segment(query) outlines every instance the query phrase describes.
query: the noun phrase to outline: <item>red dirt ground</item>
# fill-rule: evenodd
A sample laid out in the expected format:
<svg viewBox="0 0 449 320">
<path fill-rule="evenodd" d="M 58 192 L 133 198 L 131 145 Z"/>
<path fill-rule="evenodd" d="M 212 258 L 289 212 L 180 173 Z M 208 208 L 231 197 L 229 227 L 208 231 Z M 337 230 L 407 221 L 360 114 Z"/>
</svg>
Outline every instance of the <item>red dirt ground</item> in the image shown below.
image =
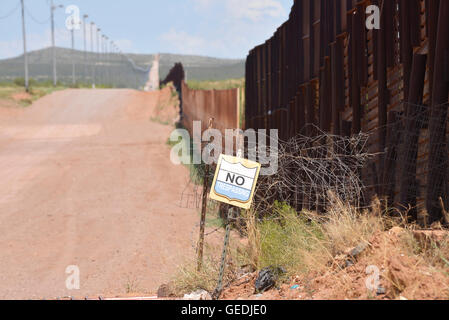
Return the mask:
<svg viewBox="0 0 449 320">
<path fill-rule="evenodd" d="M 394 228 L 388 232 L 376 234 L 370 243 L 369 248 L 356 260 L 354 265 L 346 269 L 342 269 L 335 266 L 331 267 L 324 273 L 317 272 L 295 277 L 277 289 L 273 289 L 261 295 L 254 295 L 254 285 L 257 274 L 251 274 L 238 281 L 223 292 L 222 299 L 229 300 L 243 299 L 268 300 L 329 300 L 385 299 L 422 300 L 449 299 L 449 274 L 440 268 L 435 268 L 426 263 L 419 255 L 411 254 L 401 244 L 405 235 L 404 229 Z M 380 273 L 380 285 L 386 289 L 386 293 L 379 295 L 368 290 L 366 284 L 367 276 L 367 266 L 378 266 Z M 449 231 L 436 231 L 431 233 L 438 239 L 449 240 Z M 418 232 L 414 235 L 419 239 L 422 233 Z M 292 289 L 295 284 L 299 288 Z"/>
<path fill-rule="evenodd" d="M 189 176 L 186 167 L 173 165 L 169 160 L 170 150 L 166 142 L 173 127 L 150 121 L 161 103 L 169 105 L 163 115 L 171 119 L 176 118 L 176 109 L 165 102 L 172 99 L 170 89 L 161 92 L 145 93 L 132 90 L 68 90 L 56 92 L 37 101 L 31 107 L 18 109 L 0 108 L 0 226 L 0 299 L 34 299 L 70 296 L 125 295 L 131 292 L 154 294 L 160 284 L 169 280 L 178 265 L 193 254 L 191 236 L 199 219 L 196 210 L 179 207 L 181 196 L 188 182 Z M 66 289 L 66 268 L 70 265 L 80 266 L 81 290 L 70 291 Z"/>
<path fill-rule="evenodd" d="M 16 101 L 19 101 L 31 99 L 32 97 L 29 93 L 25 92 L 20 92 L 22 93 L 17 93 L 12 95 L 11 98 Z"/>
</svg>

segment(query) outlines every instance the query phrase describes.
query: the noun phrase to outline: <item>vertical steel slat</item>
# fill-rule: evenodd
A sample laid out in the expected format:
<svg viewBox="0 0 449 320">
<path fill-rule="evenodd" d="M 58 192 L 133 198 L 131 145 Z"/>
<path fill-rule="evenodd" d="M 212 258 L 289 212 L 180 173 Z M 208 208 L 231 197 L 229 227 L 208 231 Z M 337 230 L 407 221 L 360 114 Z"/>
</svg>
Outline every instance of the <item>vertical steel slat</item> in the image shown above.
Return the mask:
<svg viewBox="0 0 449 320">
<path fill-rule="evenodd" d="M 430 147 L 429 160 L 429 170 L 427 178 L 428 183 L 426 199 L 426 206 L 428 214 L 429 224 L 438 221 L 442 218 L 442 209 L 439 202 L 439 197 L 442 197 L 445 207 L 448 208 L 449 204 L 447 149 L 447 142 L 446 135 L 448 108 L 449 82 L 448 72 L 444 66 L 447 62 L 449 50 L 449 39 L 448 35 L 449 25 L 449 1 L 444 0 L 440 2 L 436 44 L 432 102 L 431 107 L 431 114 L 429 122 Z"/>
<path fill-rule="evenodd" d="M 401 59 L 403 66 L 403 83 L 404 81 L 403 90 L 403 94 L 404 99 L 407 99 L 409 95 L 410 80 L 410 76 L 412 61 L 413 49 L 411 45 L 410 36 L 410 30 L 411 32 L 410 23 L 410 18 L 409 11 L 410 0 L 400 0 L 400 14 L 401 18 L 400 23 L 401 55 Z"/>
<path fill-rule="evenodd" d="M 373 51 L 373 78 L 374 80 L 378 80 L 378 52 L 378 34 L 380 30 L 374 30 L 372 31 Z M 380 4 L 381 0 L 371 0 L 372 4 L 377 6 L 381 8 Z"/>
<path fill-rule="evenodd" d="M 385 160 L 383 153 L 386 147 L 388 114 L 387 107 L 387 60 L 386 39 L 387 27 L 386 29 L 387 22 L 386 20 L 388 16 L 386 12 L 388 9 L 385 5 L 381 14 L 381 19 L 380 30 L 377 31 L 378 45 L 378 51 L 376 56 L 377 60 L 378 91 L 377 107 L 378 117 L 378 152 L 380 152 L 378 168 L 379 173 L 379 181 L 383 181 L 384 172 L 383 174 Z"/>
<path fill-rule="evenodd" d="M 321 9 L 321 2 L 316 0 L 312 2 L 312 10 L 313 14 L 311 24 L 312 22 L 311 33 L 311 49 L 310 54 L 312 58 L 312 72 L 310 76 L 310 80 L 316 78 L 319 76 L 319 70 L 321 62 L 321 41 L 320 37 L 321 25 L 320 17 Z"/>
<path fill-rule="evenodd" d="M 421 0 L 409 0 L 409 11 L 410 36 L 411 46 L 416 47 L 420 46 L 421 42 Z"/>
<path fill-rule="evenodd" d="M 404 141 L 403 146 L 400 151 L 399 157 L 402 165 L 400 172 L 400 203 L 405 207 L 412 206 L 408 213 L 415 222 L 418 218 L 418 213 L 416 208 L 418 191 L 418 184 L 416 178 L 419 138 L 420 135 L 419 118 L 423 111 L 420 106 L 422 105 L 423 101 L 424 84 L 426 71 L 426 67 L 427 55 L 414 54 L 413 59 L 410 85 L 411 85 L 408 98 L 408 113 L 406 119 L 404 134 Z"/>
<path fill-rule="evenodd" d="M 392 0 L 383 0 L 383 5 L 384 9 L 383 13 L 385 16 L 385 25 L 384 23 L 386 42 L 386 55 L 387 67 L 394 67 L 395 63 L 395 58 L 394 39 L 395 35 L 394 20 L 394 14 L 395 10 L 394 6 L 395 2 Z"/>
<path fill-rule="evenodd" d="M 331 44 L 331 57 L 332 79 L 332 90 L 331 88 L 332 94 L 332 135 L 340 135 L 340 107 L 338 103 L 338 95 L 337 84 L 338 80 L 337 73 L 338 66 L 337 51 L 337 43 L 335 42 Z"/>
<path fill-rule="evenodd" d="M 312 0 L 303 0 L 302 17 L 302 37 L 303 49 L 302 54 L 304 58 L 303 80 L 302 83 L 304 83 L 310 80 L 311 68 L 312 61 L 310 53 L 311 43 L 310 38 L 311 30 L 311 26 L 310 19 L 311 21 L 310 8 L 310 4 Z"/>
<path fill-rule="evenodd" d="M 384 168 L 382 177 L 381 190 L 379 191 L 387 200 L 388 207 L 393 207 L 395 195 L 396 177 L 396 164 L 397 160 L 398 148 L 402 126 L 398 112 L 394 111 L 390 111 L 388 115 L 387 137 L 386 142 L 386 151 Z"/>
<path fill-rule="evenodd" d="M 429 54 L 428 58 L 429 80 L 429 89 L 430 101 L 432 101 L 433 92 L 433 88 L 435 60 L 435 55 L 437 36 L 437 30 L 438 14 L 439 10 L 440 0 L 427 0 L 426 4 L 427 6 L 426 10 L 428 18 L 427 19 L 427 30 L 429 41 Z"/>
<path fill-rule="evenodd" d="M 367 42 L 365 22 L 365 1 L 358 3 L 356 8 L 357 12 L 356 24 L 357 24 L 356 34 L 357 52 L 358 68 L 357 68 L 359 83 L 360 87 L 366 87 L 368 80 L 368 65 L 367 46 Z"/>
<path fill-rule="evenodd" d="M 303 130 L 306 122 L 305 116 L 306 112 L 305 113 L 306 105 L 306 94 L 307 88 L 306 84 L 302 84 L 299 88 L 297 96 L 298 105 L 297 120 L 298 124 L 297 127 L 297 133 L 300 134 L 298 133 L 304 134 Z"/>
<path fill-rule="evenodd" d="M 352 130 L 353 134 L 358 134 L 361 130 L 361 117 L 360 94 L 360 89 L 359 85 L 358 72 L 357 72 L 359 65 L 357 42 L 357 35 L 360 31 L 359 32 L 360 24 L 359 22 L 360 18 L 360 14 L 355 10 L 352 15 L 352 20 L 351 49 L 352 55 L 351 59 L 352 71 L 351 75 L 352 79 L 351 84 L 351 103 L 353 115 L 353 126 Z"/>
<path fill-rule="evenodd" d="M 324 124 L 322 128 L 324 132 L 330 132 L 331 128 L 332 114 L 332 79 L 331 66 L 331 62 L 329 57 L 325 57 L 325 76 L 326 80 L 325 82 L 328 89 L 327 92 L 325 90 L 324 94 L 326 97 L 326 99 L 323 99 L 325 102 L 324 110 L 325 114 L 324 120 Z"/>
<path fill-rule="evenodd" d="M 306 117 L 307 129 L 306 134 L 307 132 L 307 136 L 311 137 L 314 135 L 314 131 L 312 126 L 310 125 L 316 125 L 315 103 L 316 99 L 316 88 L 315 81 L 317 80 L 311 80 L 307 85 L 306 107 L 307 113 Z"/>
</svg>

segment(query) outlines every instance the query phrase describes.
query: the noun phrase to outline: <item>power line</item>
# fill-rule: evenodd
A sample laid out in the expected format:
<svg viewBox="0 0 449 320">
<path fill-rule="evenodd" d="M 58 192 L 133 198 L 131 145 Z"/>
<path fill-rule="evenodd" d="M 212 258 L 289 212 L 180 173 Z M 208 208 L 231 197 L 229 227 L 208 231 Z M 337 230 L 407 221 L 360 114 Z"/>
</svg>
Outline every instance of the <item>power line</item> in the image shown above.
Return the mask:
<svg viewBox="0 0 449 320">
<path fill-rule="evenodd" d="M 41 21 L 35 18 L 28 9 L 29 8 L 25 7 L 25 10 L 27 14 L 32 20 L 38 24 L 46 24 L 50 21 L 51 17 L 50 15 L 45 21 Z"/>
<path fill-rule="evenodd" d="M 93 49 L 94 40 L 93 37 L 93 29 L 94 25 L 92 21 L 91 26 L 91 52 L 97 55 L 92 64 L 92 83 L 98 80 L 99 74 L 95 71 L 101 71 L 104 83 L 121 81 L 116 78 L 122 76 L 120 71 L 117 75 L 115 70 L 109 68 L 114 68 L 114 57 L 118 57 L 118 62 L 120 63 L 134 74 L 136 78 L 136 85 L 138 85 L 138 79 L 141 74 L 146 74 L 150 71 L 151 66 L 147 68 L 139 66 L 131 56 L 123 52 L 112 40 L 102 34 L 102 41 L 104 37 L 104 41 L 99 42 L 100 38 L 100 29 L 97 27 L 97 53 Z M 19 0 L 16 6 L 4 16 L 0 16 L 0 19 L 4 19 L 12 15 L 22 6 L 23 42 L 24 40 L 25 69 L 25 77 L 27 83 L 28 75 L 28 68 L 25 25 L 25 15 L 38 24 L 44 25 L 51 22 L 52 20 L 55 8 L 63 6 L 53 6 L 53 1 L 47 0 L 47 4 L 50 4 L 51 14 L 46 20 L 40 20 L 35 17 L 30 9 L 24 4 L 25 0 Z M 54 83 L 56 80 L 55 51 L 54 34 L 52 34 L 53 65 Z M 84 64 L 87 66 L 87 43 L 84 47 L 85 54 Z M 74 29 L 72 32 L 72 50 L 74 50 L 73 42 L 74 40 Z M 74 70 L 72 70 L 72 83 L 74 78 Z M 53 31 L 54 25 L 52 21 L 51 28 Z M 86 23 L 85 19 L 88 15 L 84 15 L 84 23 Z M 86 79 L 86 71 L 83 78 Z M 86 42 L 86 33 L 84 36 Z M 76 62 L 73 59 L 72 63 Z"/>
<path fill-rule="evenodd" d="M 18 1 L 16 7 L 15 7 L 8 13 L 6 15 L 0 16 L 0 20 L 5 19 L 11 16 L 12 15 L 19 9 L 20 5 L 20 1 Z"/>
</svg>

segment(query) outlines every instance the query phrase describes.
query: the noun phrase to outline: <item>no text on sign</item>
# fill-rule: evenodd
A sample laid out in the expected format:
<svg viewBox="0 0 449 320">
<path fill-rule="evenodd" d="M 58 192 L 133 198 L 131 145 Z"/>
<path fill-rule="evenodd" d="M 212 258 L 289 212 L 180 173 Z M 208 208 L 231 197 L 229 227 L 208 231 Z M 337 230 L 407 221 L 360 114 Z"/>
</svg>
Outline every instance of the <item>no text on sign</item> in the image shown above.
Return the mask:
<svg viewBox="0 0 449 320">
<path fill-rule="evenodd" d="M 260 172 L 261 164 L 248 160 L 231 156 L 224 155 L 220 155 L 210 194 L 211 199 L 231 205 L 245 209 L 250 209 L 252 202 L 258 177 Z"/>
</svg>

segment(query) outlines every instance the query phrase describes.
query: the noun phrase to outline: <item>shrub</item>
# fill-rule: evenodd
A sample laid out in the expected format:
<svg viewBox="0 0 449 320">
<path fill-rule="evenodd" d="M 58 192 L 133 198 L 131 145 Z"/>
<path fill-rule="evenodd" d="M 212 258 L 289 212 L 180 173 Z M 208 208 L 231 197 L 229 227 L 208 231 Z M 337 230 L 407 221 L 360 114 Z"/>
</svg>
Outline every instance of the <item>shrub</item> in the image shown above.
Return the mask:
<svg viewBox="0 0 449 320">
<path fill-rule="evenodd" d="M 20 86 L 24 87 L 23 86 L 25 85 L 25 81 L 24 78 L 15 78 L 17 79 L 13 79 L 15 80 L 13 81 L 15 85 Z"/>
<path fill-rule="evenodd" d="M 258 270 L 269 266 L 284 267 L 290 275 L 312 271 L 319 271 L 326 268 L 335 256 L 362 243 L 367 243 L 372 236 L 377 232 L 385 229 L 385 223 L 380 214 L 377 207 L 369 212 L 360 213 L 354 208 L 341 202 L 336 198 L 323 216 L 305 210 L 299 213 L 285 203 L 274 203 L 272 218 L 257 221 L 253 212 L 246 218 L 247 224 L 246 229 L 248 240 L 248 247 L 246 251 L 246 260 Z"/>
<path fill-rule="evenodd" d="M 299 214 L 292 208 L 284 203 L 275 202 L 274 211 L 279 218 L 265 220 L 258 223 L 258 227 L 260 236 L 260 256 L 257 268 L 260 269 L 271 266 L 278 267 L 284 267 L 290 274 L 302 269 L 307 269 L 305 258 L 308 252 L 318 251 L 322 249 L 324 236 L 323 231 L 316 221 L 308 219 L 306 215 Z"/>
</svg>

